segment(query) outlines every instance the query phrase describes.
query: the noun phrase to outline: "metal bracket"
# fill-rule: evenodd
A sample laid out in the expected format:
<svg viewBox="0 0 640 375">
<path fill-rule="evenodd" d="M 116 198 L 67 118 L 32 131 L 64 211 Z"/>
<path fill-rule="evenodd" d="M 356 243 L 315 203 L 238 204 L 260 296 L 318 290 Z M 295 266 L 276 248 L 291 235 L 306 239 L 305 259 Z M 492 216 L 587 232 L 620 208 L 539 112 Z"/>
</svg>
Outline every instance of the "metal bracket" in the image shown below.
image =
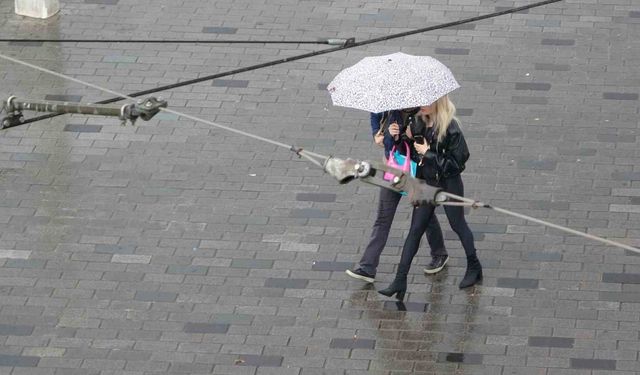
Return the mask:
<svg viewBox="0 0 640 375">
<path fill-rule="evenodd" d="M 131 121 L 132 126 L 138 118 L 142 118 L 144 121 L 148 121 L 160 111 L 160 108 L 167 108 L 167 102 L 161 98 L 150 97 L 143 101 L 136 102 L 138 103 L 126 105 L 121 107 L 120 119 L 124 122 L 127 120 Z"/>
<path fill-rule="evenodd" d="M 0 129 L 4 129 L 9 128 L 20 125 L 24 122 L 24 117 L 21 111 L 15 109 L 12 104 L 13 100 L 17 97 L 11 95 L 7 100 L 3 102 L 2 110 L 6 111 L 7 116 L 0 120 Z"/>
<path fill-rule="evenodd" d="M 24 119 L 22 115 L 22 111 L 27 110 L 33 111 L 66 114 L 82 114 L 93 115 L 112 116 L 120 118 L 124 126 L 130 120 L 133 125 L 138 118 L 148 121 L 163 108 L 167 108 L 167 102 L 160 98 L 150 97 L 143 101 L 141 100 L 136 103 L 128 104 L 121 106 L 89 103 L 85 104 L 70 102 L 19 99 L 14 96 L 10 96 L 4 103 L 4 109 L 7 113 L 7 117 L 0 120 L 0 125 L 5 129 L 23 124 Z"/>
<path fill-rule="evenodd" d="M 380 163 L 368 161 L 359 161 L 351 159 L 342 159 L 330 157 L 325 161 L 324 170 L 338 180 L 339 184 L 345 184 L 357 179 L 363 182 L 378 186 L 398 192 L 406 192 L 411 202 L 415 206 L 429 204 L 439 204 L 447 199 L 446 197 L 441 194 L 442 189 L 428 185 L 425 181 L 414 178 L 406 174 L 399 170 Z M 394 176 L 390 181 L 383 178 L 385 173 L 390 173 Z"/>
</svg>

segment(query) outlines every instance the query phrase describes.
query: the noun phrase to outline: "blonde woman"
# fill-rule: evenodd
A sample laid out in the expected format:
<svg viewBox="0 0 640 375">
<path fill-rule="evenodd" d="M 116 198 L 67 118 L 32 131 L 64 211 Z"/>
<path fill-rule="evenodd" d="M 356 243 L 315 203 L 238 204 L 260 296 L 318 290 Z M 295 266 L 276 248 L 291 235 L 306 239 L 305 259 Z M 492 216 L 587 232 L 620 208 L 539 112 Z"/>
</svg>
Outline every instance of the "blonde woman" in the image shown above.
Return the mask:
<svg viewBox="0 0 640 375">
<path fill-rule="evenodd" d="M 469 151 L 455 115 L 455 107 L 447 95 L 428 106 L 420 107 L 417 118 L 419 133 L 407 135 L 414 140 L 413 146 L 420 159 L 417 177 L 424 179 L 428 184 L 441 187 L 446 191 L 461 196 L 465 195 L 461 174 L 469 157 Z M 412 261 L 418 249 L 421 237 L 434 214 L 435 206 L 425 205 L 414 208 L 410 230 L 404 244 L 400 262 L 395 279 L 389 287 L 379 291 L 382 295 L 391 296 L 396 295 L 396 299 L 403 300 L 407 287 L 407 276 Z M 461 241 L 467 258 L 467 268 L 464 276 L 459 285 L 460 289 L 472 286 L 482 279 L 482 268 L 476 254 L 473 235 L 465 219 L 463 208 L 458 206 L 443 206 L 450 225 Z M 449 257 L 446 254 L 432 260 L 432 264 L 427 266 L 426 273 L 433 266 L 445 265 Z"/>
</svg>

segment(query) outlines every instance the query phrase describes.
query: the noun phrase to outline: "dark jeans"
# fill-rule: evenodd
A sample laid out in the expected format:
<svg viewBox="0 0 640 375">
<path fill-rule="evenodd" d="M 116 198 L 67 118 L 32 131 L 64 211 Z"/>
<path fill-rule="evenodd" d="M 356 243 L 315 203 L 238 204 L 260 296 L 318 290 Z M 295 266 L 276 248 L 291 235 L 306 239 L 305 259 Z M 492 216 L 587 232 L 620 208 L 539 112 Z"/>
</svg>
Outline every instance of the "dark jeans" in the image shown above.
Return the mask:
<svg viewBox="0 0 640 375">
<path fill-rule="evenodd" d="M 381 188 L 379 196 L 379 200 L 377 217 L 374 223 L 369 243 L 359 263 L 360 268 L 368 274 L 375 275 L 381 254 L 386 244 L 395 214 L 402 195 L 386 188 Z M 447 254 L 445 247 L 441 229 L 437 218 L 434 214 L 431 221 L 425 222 L 420 233 L 416 233 L 418 240 L 417 247 L 419 244 L 419 240 L 423 233 L 426 233 L 432 256 L 443 255 Z"/>
<path fill-rule="evenodd" d="M 401 257 L 400 265 L 408 271 L 412 261 L 418 250 L 422 234 L 436 216 L 434 213 L 435 209 L 435 205 L 426 205 L 417 207 L 413 211 L 410 231 L 405 241 Z M 457 206 L 443 206 L 450 225 L 461 241 L 467 257 L 472 256 L 476 254 L 473 235 L 465 219 L 463 207 Z M 461 196 L 464 196 L 464 189 L 462 180 L 460 175 L 448 178 L 441 181 L 440 186 L 447 192 Z"/>
</svg>

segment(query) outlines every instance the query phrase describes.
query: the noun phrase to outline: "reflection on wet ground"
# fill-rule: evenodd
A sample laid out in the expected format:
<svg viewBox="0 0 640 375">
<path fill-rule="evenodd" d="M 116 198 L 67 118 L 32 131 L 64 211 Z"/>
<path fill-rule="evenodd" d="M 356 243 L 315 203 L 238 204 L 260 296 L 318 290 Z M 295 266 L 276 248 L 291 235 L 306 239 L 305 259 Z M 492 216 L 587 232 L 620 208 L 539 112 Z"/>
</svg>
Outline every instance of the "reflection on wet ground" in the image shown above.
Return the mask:
<svg viewBox="0 0 640 375">
<path fill-rule="evenodd" d="M 375 292 L 390 281 L 409 223 L 411 207 L 400 204 L 374 287 L 350 280 L 344 273 L 363 252 L 376 211 L 377 189 L 356 182 L 340 185 L 290 152 L 175 117 L 162 116 L 124 128 L 112 119 L 65 116 L 0 132 L 0 373 L 61 375 L 276 374 L 281 375 L 518 374 L 525 375 L 640 374 L 638 338 L 640 269 L 637 256 L 483 210 L 467 210 L 485 272 L 484 284 L 464 292 L 456 288 L 466 265 L 456 235 L 444 227 L 452 261 L 442 273 L 427 277 L 419 272 L 429 255 L 419 251 L 404 304 Z M 367 113 L 332 106 L 325 86 L 339 71 L 366 56 L 397 52 L 434 55 L 452 69 L 462 87 L 453 94 L 472 155 L 464 172 L 465 194 L 498 206 L 638 246 L 639 148 L 637 70 L 640 10 L 634 1 L 595 0 L 588 2 L 561 2 L 526 12 L 302 60 L 162 93 L 172 108 L 326 155 L 380 160 L 380 149 L 372 145 Z M 65 2 L 61 13 L 51 20 L 31 21 L 14 15 L 9 0 L 0 5 L 0 33 L 3 37 L 170 38 L 174 39 L 261 38 L 314 40 L 338 35 L 362 40 L 388 34 L 393 28 L 423 27 L 425 22 L 452 21 L 512 5 L 491 0 L 420 2 L 417 10 L 391 0 L 331 3 L 321 0 L 266 2 L 231 1 L 227 2 L 90 0 Z M 299 44 L 223 45 L 40 43 L 0 43 L 2 52 L 121 92 L 133 92 L 325 48 Z M 0 94 L 39 99 L 54 97 L 94 102 L 111 96 L 0 61 Z"/>
<path fill-rule="evenodd" d="M 423 302 L 391 300 L 378 294 L 372 284 L 368 284 L 351 294 L 349 300 L 350 308 L 362 311 L 362 317 L 370 322 L 370 327 L 375 330 L 375 359 L 372 363 L 372 369 L 380 370 L 413 371 L 424 373 L 465 373 L 465 368 L 472 372 L 473 366 L 482 364 L 483 355 L 475 352 L 474 334 L 477 328 L 476 317 L 480 310 L 482 285 L 460 292 L 464 299 L 463 304 L 454 304 L 449 290 L 451 286 L 444 282 L 449 277 L 446 269 L 439 274 L 427 278 L 427 283 L 418 285 L 426 291 L 417 293 L 415 286 L 409 288 L 415 292 L 410 295 L 412 300 L 423 299 Z"/>
</svg>

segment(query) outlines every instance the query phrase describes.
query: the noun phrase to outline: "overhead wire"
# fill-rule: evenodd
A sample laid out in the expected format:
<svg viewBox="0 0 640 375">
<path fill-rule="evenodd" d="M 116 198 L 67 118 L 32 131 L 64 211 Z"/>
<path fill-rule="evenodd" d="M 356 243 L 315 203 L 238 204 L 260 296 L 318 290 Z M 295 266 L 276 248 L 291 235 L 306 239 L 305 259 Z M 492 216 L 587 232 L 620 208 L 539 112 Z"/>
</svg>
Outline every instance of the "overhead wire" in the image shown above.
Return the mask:
<svg viewBox="0 0 640 375">
<path fill-rule="evenodd" d="M 438 192 L 446 198 L 458 200 L 457 202 L 445 201 L 439 201 L 434 197 L 437 204 L 444 205 L 465 205 L 474 208 L 487 208 L 507 215 L 516 217 L 543 225 L 586 238 L 631 251 L 640 254 L 640 249 L 625 244 L 610 240 L 545 221 L 470 199 L 445 192 Z M 270 139 L 216 123 L 177 111 L 166 108 L 160 108 L 160 110 L 166 112 L 198 122 L 199 122 L 274 145 L 280 147 L 284 147 L 324 169 L 324 162 L 330 157 L 323 155 L 311 152 Z M 106 88 L 35 65 L 0 53 L 0 58 L 64 79 L 131 100 L 135 101 L 134 97 L 119 93 L 113 90 Z"/>
<path fill-rule="evenodd" d="M 332 39 L 318 40 L 314 41 L 308 40 L 283 40 L 279 41 L 275 40 L 213 40 L 191 39 L 102 39 L 49 39 L 27 38 L 0 38 L 0 42 L 17 43 L 92 43 L 134 43 L 157 44 L 321 44 L 325 45 L 334 43 Z"/>
<path fill-rule="evenodd" d="M 321 50 L 284 58 L 254 65 L 192 79 L 128 94 L 129 97 L 137 97 L 194 84 L 225 77 L 237 74 L 286 63 L 303 59 L 331 53 L 357 47 L 435 30 L 452 27 L 509 14 L 518 12 L 550 4 L 559 2 L 564 0 L 545 0 L 543 1 L 478 16 L 455 21 L 389 35 L 357 42 L 348 42 L 341 46 Z M 24 120 L 22 124 L 26 124 L 58 116 L 61 114 L 48 114 Z M 116 102 L 125 98 L 123 97 L 115 97 L 108 99 L 96 102 L 96 104 L 107 104 Z"/>
<path fill-rule="evenodd" d="M 316 157 L 325 160 L 329 157 L 327 156 L 311 152 L 280 142 L 233 128 L 190 115 L 186 114 L 167 108 L 160 107 L 159 110 L 165 112 L 206 124 L 235 133 L 244 136 L 268 143 L 280 147 L 286 148 L 297 153 L 299 156 L 307 158 L 315 164 L 322 167 L 322 163 L 312 158 Z M 49 74 L 56 77 L 70 81 L 111 94 L 137 102 L 134 97 L 75 78 L 49 69 L 14 58 L 0 53 L 0 58 L 21 65 Z"/>
</svg>

